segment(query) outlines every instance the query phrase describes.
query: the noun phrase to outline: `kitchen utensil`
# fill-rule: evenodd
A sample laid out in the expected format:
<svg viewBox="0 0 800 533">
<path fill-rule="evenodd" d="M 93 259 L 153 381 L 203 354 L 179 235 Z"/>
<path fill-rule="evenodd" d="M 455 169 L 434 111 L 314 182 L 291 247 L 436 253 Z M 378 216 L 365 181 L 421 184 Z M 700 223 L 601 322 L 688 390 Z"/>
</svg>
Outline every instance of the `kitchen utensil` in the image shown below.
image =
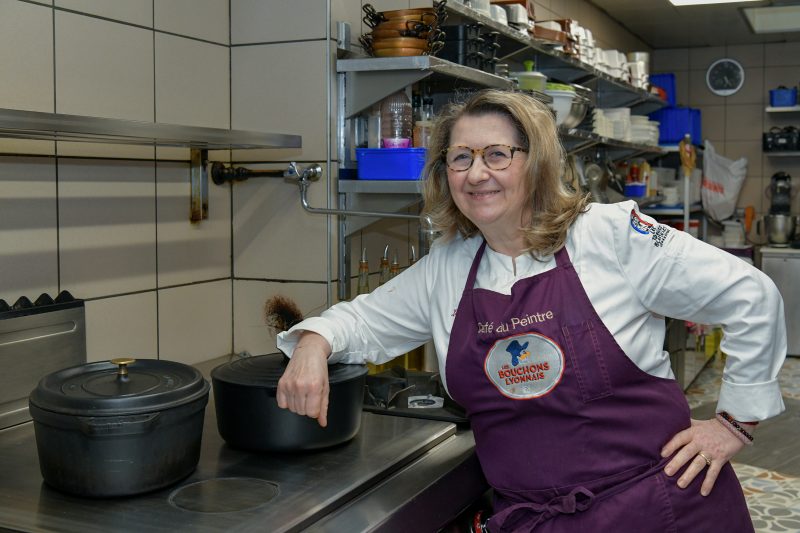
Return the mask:
<svg viewBox="0 0 800 533">
<path fill-rule="evenodd" d="M 507 13 L 501 6 L 497 5 L 491 5 L 490 7 L 491 17 L 494 21 L 499 23 L 503 25 L 508 25 Z"/>
<path fill-rule="evenodd" d="M 563 124 L 567 117 L 571 109 L 572 103 L 576 96 L 575 90 L 563 90 L 547 89 L 543 92 L 553 98 L 552 107 L 556 115 L 556 124 L 559 125 Z"/>
<path fill-rule="evenodd" d="M 278 407 L 276 396 L 278 382 L 289 359 L 278 353 L 238 359 L 214 368 L 211 373 L 219 435 L 232 447 L 256 451 L 308 451 L 337 445 L 352 439 L 360 429 L 363 393 L 367 371 L 364 365 L 333 364 L 328 367 L 330 389 L 328 411 L 328 424 L 326 428 L 320 427 L 317 420 Z"/>
<path fill-rule="evenodd" d="M 786 214 L 771 214 L 764 217 L 767 238 L 771 244 L 778 246 L 788 246 L 794 237 L 797 221 L 797 217 Z"/>
<path fill-rule="evenodd" d="M 577 127 L 582 122 L 586 115 L 590 106 L 590 99 L 581 95 L 576 92 L 566 116 L 562 122 L 562 126 L 569 129 Z"/>
<path fill-rule="evenodd" d="M 584 169 L 584 175 L 587 186 L 593 201 L 600 203 L 608 203 L 609 200 L 607 194 L 606 189 L 608 182 L 608 174 L 601 166 L 596 163 L 588 163 Z"/>
<path fill-rule="evenodd" d="M 399 38 L 381 39 L 375 39 L 372 44 L 373 51 L 397 48 L 413 48 L 422 50 L 426 50 L 429 45 L 428 39 L 424 39 L 409 37 L 397 37 Z"/>
<path fill-rule="evenodd" d="M 545 91 L 547 80 L 547 76 L 543 73 L 534 71 L 534 61 L 530 60 L 522 61 L 526 71 L 510 72 L 511 77 L 516 78 L 520 89 L 528 91 Z"/>
<path fill-rule="evenodd" d="M 93 497 L 127 496 L 163 488 L 188 476 L 196 467 L 199 458 L 205 408 L 210 386 L 195 367 L 164 360 L 122 358 L 71 367 L 45 376 L 29 396 L 29 408 L 33 419 L 40 469 L 45 482 L 57 489 L 77 495 Z"/>
</svg>

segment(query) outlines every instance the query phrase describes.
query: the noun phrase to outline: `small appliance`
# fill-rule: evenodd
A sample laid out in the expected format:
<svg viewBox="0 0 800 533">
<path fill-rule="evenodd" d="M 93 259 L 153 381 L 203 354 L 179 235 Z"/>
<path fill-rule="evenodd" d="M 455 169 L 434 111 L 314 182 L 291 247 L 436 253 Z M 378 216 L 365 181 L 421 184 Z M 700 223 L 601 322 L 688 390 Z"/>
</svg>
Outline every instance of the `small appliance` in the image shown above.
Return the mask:
<svg viewBox="0 0 800 533">
<path fill-rule="evenodd" d="M 774 215 L 778 214 L 789 215 L 790 211 L 791 197 L 791 177 L 788 173 L 780 171 L 776 173 L 772 176 L 769 191 L 769 196 L 771 199 L 771 204 L 769 214 Z"/>
</svg>

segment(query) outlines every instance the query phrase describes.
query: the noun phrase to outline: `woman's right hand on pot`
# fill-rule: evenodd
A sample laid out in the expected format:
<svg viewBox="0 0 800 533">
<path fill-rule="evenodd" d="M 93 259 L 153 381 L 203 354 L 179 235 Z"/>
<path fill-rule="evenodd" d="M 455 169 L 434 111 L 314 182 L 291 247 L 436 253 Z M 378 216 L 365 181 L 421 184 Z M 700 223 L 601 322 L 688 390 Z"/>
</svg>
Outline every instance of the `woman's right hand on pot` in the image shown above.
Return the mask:
<svg viewBox="0 0 800 533">
<path fill-rule="evenodd" d="M 294 413 L 317 419 L 321 427 L 327 427 L 327 413 L 329 397 L 328 365 L 327 360 L 331 350 L 329 343 L 321 336 L 313 332 L 304 331 L 293 352 L 291 359 L 278 383 L 277 396 L 278 407 L 287 408 Z"/>
</svg>

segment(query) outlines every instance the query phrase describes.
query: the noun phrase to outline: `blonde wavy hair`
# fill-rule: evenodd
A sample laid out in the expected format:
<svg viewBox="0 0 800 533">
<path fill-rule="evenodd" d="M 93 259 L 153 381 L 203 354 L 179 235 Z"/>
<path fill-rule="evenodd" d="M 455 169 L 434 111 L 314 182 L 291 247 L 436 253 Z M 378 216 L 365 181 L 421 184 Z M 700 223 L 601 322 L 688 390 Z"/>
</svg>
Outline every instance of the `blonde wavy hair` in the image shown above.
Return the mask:
<svg viewBox="0 0 800 533">
<path fill-rule="evenodd" d="M 449 189 L 444 152 L 450 145 L 450 136 L 455 123 L 464 116 L 476 117 L 492 114 L 507 117 L 516 129 L 519 146 L 529 149 L 523 170 L 526 177 L 524 189 L 529 199 L 529 223 L 519 228 L 524 236 L 526 251 L 538 256 L 547 256 L 561 248 L 566 240 L 567 231 L 578 215 L 587 209 L 588 195 L 569 190 L 562 181 L 565 153 L 560 141 L 552 112 L 547 105 L 525 93 L 487 89 L 471 94 L 462 103 L 451 103 L 437 116 L 429 142 L 427 159 L 423 172 L 423 217 L 428 217 L 434 229 L 448 239 L 460 235 L 466 238 L 479 234 L 479 229 L 456 207 Z"/>
</svg>

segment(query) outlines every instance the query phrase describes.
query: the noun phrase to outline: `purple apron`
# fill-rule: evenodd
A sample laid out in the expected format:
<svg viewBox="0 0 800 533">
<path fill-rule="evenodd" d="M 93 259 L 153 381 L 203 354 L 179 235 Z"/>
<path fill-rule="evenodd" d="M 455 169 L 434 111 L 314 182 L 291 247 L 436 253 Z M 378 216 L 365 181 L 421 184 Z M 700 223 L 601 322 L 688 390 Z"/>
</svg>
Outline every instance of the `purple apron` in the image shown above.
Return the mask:
<svg viewBox="0 0 800 533">
<path fill-rule="evenodd" d="M 494 490 L 494 515 L 488 523 L 491 533 L 518 532 L 711 532 L 753 532 L 753 528 L 742 490 L 730 464 L 725 465 L 710 495 L 703 498 L 699 492 L 705 470 L 685 489 L 677 488 L 677 476 L 667 477 L 662 471 L 668 460 L 660 458 L 660 450 L 675 434 L 691 425 L 687 401 L 676 381 L 652 376 L 638 368 L 625 354 L 593 309 L 564 246 L 555 254 L 556 268 L 514 283 L 510 296 L 474 287 L 478 268 L 486 246 L 483 242 L 473 261 L 452 329 L 446 367 L 449 394 L 467 410 L 476 441 L 476 451 L 486 478 Z"/>
</svg>

